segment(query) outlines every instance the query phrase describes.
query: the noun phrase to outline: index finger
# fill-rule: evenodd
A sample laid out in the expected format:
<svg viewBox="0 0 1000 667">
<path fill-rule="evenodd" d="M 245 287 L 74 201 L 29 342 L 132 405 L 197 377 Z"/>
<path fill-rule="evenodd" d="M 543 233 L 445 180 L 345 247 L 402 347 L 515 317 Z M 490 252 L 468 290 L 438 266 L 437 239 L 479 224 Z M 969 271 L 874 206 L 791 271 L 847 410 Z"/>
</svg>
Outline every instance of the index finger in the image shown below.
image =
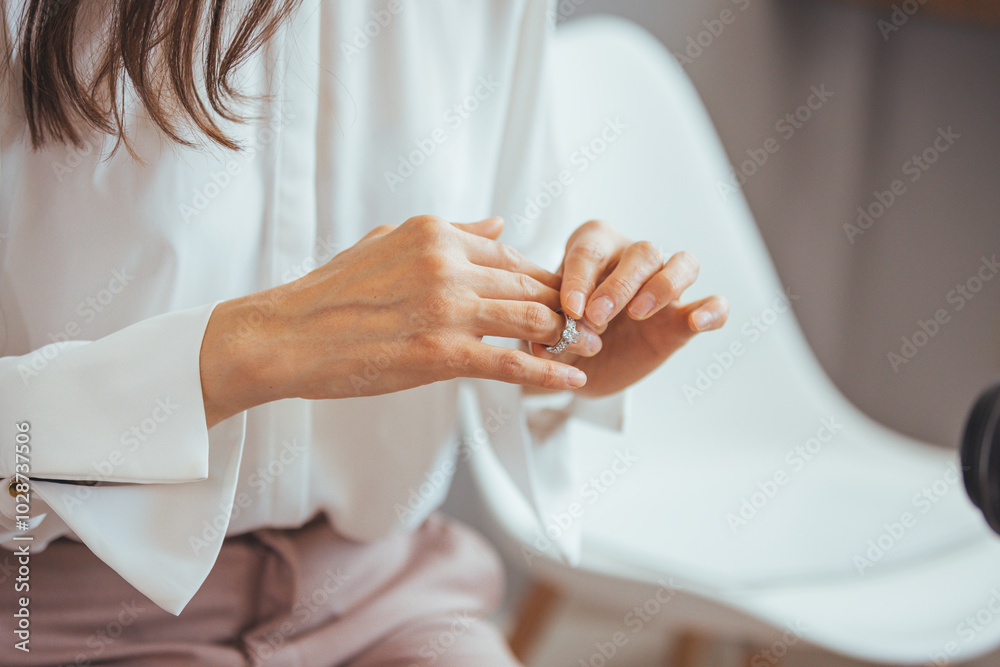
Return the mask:
<svg viewBox="0 0 1000 667">
<path fill-rule="evenodd" d="M 596 287 L 598 281 L 608 267 L 617 262 L 624 242 L 624 237 L 605 224 L 594 221 L 582 225 L 571 237 L 567 245 L 563 266 L 561 290 L 561 301 L 565 312 L 575 319 L 581 319 L 584 315 L 585 307 Z"/>
</svg>

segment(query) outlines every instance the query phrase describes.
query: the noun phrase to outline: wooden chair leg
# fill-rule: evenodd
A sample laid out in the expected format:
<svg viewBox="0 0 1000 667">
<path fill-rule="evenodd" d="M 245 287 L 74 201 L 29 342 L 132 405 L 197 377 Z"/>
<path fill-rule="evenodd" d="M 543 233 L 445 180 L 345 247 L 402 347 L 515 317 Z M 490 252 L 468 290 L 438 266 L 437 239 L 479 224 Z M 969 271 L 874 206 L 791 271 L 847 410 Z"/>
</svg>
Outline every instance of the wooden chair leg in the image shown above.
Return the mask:
<svg viewBox="0 0 1000 667">
<path fill-rule="evenodd" d="M 517 659 L 524 662 L 537 643 L 539 638 L 550 621 L 557 604 L 561 599 L 561 595 L 557 588 L 545 582 L 539 581 L 534 581 L 521 607 L 509 638 L 509 643 L 512 651 Z"/>
<path fill-rule="evenodd" d="M 668 660 L 665 667 L 695 667 L 699 664 L 699 660 L 704 646 L 704 637 L 692 631 L 683 631 L 678 634 L 675 639 Z"/>
</svg>

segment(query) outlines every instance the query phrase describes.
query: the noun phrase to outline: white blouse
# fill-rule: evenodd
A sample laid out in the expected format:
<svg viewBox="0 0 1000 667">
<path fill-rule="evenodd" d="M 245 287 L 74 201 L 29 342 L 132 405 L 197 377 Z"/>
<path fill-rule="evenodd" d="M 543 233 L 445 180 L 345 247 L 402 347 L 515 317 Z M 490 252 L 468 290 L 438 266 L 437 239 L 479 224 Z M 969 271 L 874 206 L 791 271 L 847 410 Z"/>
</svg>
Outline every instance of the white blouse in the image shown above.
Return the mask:
<svg viewBox="0 0 1000 667">
<path fill-rule="evenodd" d="M 30 534 L 33 551 L 64 534 L 80 541 L 162 608 L 179 614 L 206 577 L 226 536 L 266 527 L 298 527 L 322 510 L 342 535 L 369 541 L 420 523 L 444 499 L 458 442 L 458 391 L 463 382 L 477 390 L 484 416 L 500 419 L 490 438 L 506 462 L 519 461 L 512 474 L 541 517 L 560 494 L 547 479 L 570 484 L 551 449 L 559 438 L 530 436 L 520 388 L 495 382 L 451 381 L 378 397 L 320 401 L 285 400 L 253 408 L 206 430 L 199 371 L 199 350 L 207 322 L 216 303 L 296 279 L 350 246 L 377 224 L 397 224 L 416 214 L 431 213 L 459 222 L 500 214 L 508 220 L 503 239 L 549 269 L 557 267 L 567 235 L 579 222 L 560 218 L 558 204 L 534 211 L 527 201 L 553 171 L 544 80 L 553 13 L 546 0 L 381 0 L 341 2 L 305 0 L 289 23 L 253 57 L 243 72 L 245 89 L 269 97 L 261 120 L 224 127 L 246 147 L 238 154 L 214 147 L 189 149 L 167 142 L 133 105 L 130 131 L 142 165 L 104 136 L 91 136 L 82 150 L 59 145 L 32 151 L 12 80 L 3 82 L 4 106 L 0 115 L 0 479 L 14 476 L 17 425 L 26 423 L 30 451 L 24 471 L 32 480 L 28 515 L 6 491 L 0 495 L 0 540 L 9 550 L 26 543 L 13 538 Z M 589 418 L 620 427 L 619 401 L 586 402 Z M 582 413 L 583 400 L 566 394 L 560 404 L 565 415 Z M 96 487 L 42 480 L 98 481 Z M 572 556 L 571 535 L 563 551 Z"/>
</svg>

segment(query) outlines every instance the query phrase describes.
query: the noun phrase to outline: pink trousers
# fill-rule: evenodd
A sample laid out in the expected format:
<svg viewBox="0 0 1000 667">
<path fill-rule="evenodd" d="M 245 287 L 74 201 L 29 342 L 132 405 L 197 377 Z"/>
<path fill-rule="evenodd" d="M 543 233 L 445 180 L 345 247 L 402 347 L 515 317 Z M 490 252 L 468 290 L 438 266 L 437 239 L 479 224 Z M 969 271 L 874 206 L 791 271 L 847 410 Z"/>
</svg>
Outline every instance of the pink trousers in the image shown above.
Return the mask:
<svg viewBox="0 0 1000 667">
<path fill-rule="evenodd" d="M 80 544 L 63 538 L 32 557 L 31 653 L 16 651 L 9 632 L 0 646 L 0 665 L 127 665 L 294 666 L 409 667 L 419 665 L 497 667 L 517 666 L 501 634 L 484 618 L 501 601 L 504 571 L 493 549 L 471 530 L 434 515 L 418 531 L 373 544 L 358 544 L 337 536 L 322 517 L 297 530 L 264 530 L 226 540 L 214 569 L 201 589 L 178 618 L 158 608 Z M 0 599 L 10 600 L 14 585 L 6 581 Z M 3 615 L 10 618 L 5 601 Z"/>
</svg>

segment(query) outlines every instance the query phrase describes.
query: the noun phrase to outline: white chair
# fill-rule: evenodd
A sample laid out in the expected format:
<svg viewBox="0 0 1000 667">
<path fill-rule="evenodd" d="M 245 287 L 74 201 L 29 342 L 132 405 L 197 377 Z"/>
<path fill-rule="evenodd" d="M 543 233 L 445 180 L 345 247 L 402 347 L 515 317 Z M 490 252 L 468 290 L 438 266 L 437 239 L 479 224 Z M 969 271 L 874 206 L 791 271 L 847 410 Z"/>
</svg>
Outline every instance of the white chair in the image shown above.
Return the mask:
<svg viewBox="0 0 1000 667">
<path fill-rule="evenodd" d="M 681 589 L 666 611 L 695 630 L 767 645 L 790 624 L 800 629 L 797 639 L 863 660 L 912 664 L 966 660 L 1000 647 L 1000 541 L 990 533 L 964 493 L 955 453 L 907 438 L 872 421 L 842 396 L 815 359 L 800 330 L 745 201 L 739 193 L 722 193 L 732 171 L 697 94 L 679 66 L 654 39 L 626 22 L 603 18 L 576 21 L 559 29 L 556 60 L 561 146 L 572 147 L 591 136 L 604 118 L 620 116 L 629 128 L 578 180 L 572 189 L 574 219 L 602 218 L 615 223 L 633 238 L 651 238 L 667 252 L 690 249 L 702 262 L 697 297 L 717 292 L 730 298 L 731 316 L 723 331 L 702 335 L 634 389 L 626 430 L 621 436 L 584 424 L 573 424 L 574 449 L 585 477 L 607 471 L 617 451 L 630 448 L 639 459 L 594 498 L 583 499 L 583 559 L 578 569 L 568 568 L 549 555 L 532 561 L 529 575 L 601 600 L 629 600 L 671 578 Z M 499 531 L 501 548 L 513 562 L 524 564 L 522 545 L 534 545 L 540 526 L 489 448 L 478 449 L 470 464 L 482 497 Z"/>
</svg>

